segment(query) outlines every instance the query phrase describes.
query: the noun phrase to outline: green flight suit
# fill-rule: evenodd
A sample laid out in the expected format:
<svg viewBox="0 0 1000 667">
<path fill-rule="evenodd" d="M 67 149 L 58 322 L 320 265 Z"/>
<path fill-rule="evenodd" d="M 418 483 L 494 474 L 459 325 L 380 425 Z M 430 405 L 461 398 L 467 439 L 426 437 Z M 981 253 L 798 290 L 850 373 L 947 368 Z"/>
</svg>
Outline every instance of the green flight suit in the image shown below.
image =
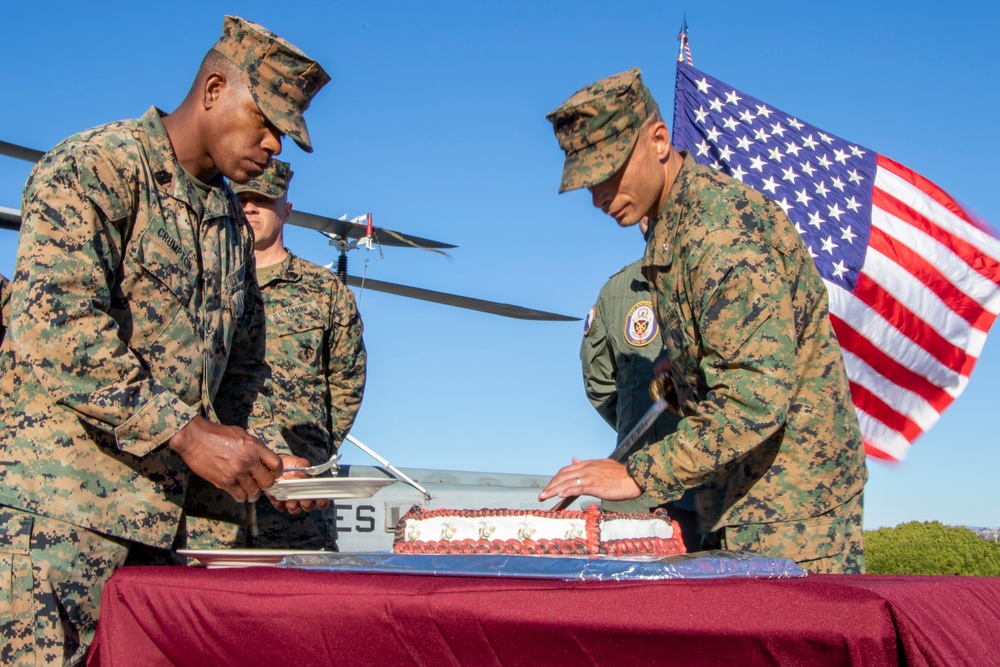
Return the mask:
<svg viewBox="0 0 1000 667">
<path fill-rule="evenodd" d="M 585 330 L 580 350 L 585 389 L 588 399 L 598 412 L 617 433 L 617 442 L 621 442 L 653 403 L 649 388 L 655 364 L 663 349 L 648 284 L 641 272 L 641 259 L 614 274 L 603 286 L 585 321 Z M 657 420 L 636 446 L 641 447 L 660 440 L 675 429 L 680 417 L 668 411 Z"/>
<path fill-rule="evenodd" d="M 660 358 L 663 348 L 648 283 L 641 271 L 642 260 L 638 260 L 613 274 L 600 291 L 596 302 L 586 316 L 580 352 L 585 389 L 588 399 L 598 412 L 617 433 L 616 445 L 623 440 L 654 402 L 649 390 L 656 362 Z M 676 430 L 680 416 L 668 410 L 659 417 L 634 447 L 633 451 L 659 441 Z M 624 513 L 647 512 L 660 504 L 644 494 L 638 498 L 624 501 L 602 501 L 604 510 Z M 689 496 L 668 504 L 672 517 L 681 523 L 682 532 L 691 532 L 689 517 L 673 510 L 680 508 L 694 510 Z"/>
</svg>

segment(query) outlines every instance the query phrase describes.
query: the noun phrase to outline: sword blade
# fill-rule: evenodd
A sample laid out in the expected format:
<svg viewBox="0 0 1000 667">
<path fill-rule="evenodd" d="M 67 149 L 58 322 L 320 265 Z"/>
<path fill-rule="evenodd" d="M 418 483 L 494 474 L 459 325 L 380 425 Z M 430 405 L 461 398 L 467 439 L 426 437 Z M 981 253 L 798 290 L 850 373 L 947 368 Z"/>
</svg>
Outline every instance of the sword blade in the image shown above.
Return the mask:
<svg viewBox="0 0 1000 667">
<path fill-rule="evenodd" d="M 621 462 L 629 452 L 633 446 L 637 443 L 664 411 L 667 407 L 667 403 L 665 399 L 661 397 L 654 402 L 640 420 L 617 446 L 609 458 Z"/>
<path fill-rule="evenodd" d="M 618 445 L 609 457 L 610 459 L 621 462 L 633 447 L 665 410 L 668 402 L 661 396 L 650 407 L 632 429 Z M 557 505 L 553 507 L 553 511 L 561 511 L 569 507 L 580 496 L 570 496 L 562 499 Z"/>
</svg>

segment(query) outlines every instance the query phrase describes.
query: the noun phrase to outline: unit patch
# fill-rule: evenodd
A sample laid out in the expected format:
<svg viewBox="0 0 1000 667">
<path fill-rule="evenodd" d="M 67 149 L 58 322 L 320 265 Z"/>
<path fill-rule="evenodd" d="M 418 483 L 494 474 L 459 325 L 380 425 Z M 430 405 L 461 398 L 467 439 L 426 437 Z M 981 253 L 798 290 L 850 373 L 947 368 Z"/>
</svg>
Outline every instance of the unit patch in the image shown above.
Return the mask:
<svg viewBox="0 0 1000 667">
<path fill-rule="evenodd" d="M 624 333 L 626 341 L 632 346 L 644 346 L 649 344 L 656 336 L 658 328 L 653 308 L 651 301 L 642 301 L 635 304 L 629 311 L 625 321 L 625 329 Z"/>
<path fill-rule="evenodd" d="M 585 337 L 588 334 L 596 316 L 596 306 L 592 306 L 584 320 L 584 333 Z"/>
</svg>

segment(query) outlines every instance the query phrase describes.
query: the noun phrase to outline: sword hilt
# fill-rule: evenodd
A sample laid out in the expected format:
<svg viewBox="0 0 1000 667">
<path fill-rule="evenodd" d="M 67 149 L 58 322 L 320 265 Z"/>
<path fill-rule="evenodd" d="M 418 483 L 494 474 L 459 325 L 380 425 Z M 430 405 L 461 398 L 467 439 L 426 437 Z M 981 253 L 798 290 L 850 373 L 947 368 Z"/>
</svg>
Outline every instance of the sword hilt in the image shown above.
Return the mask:
<svg viewBox="0 0 1000 667">
<path fill-rule="evenodd" d="M 658 400 L 663 396 L 667 394 L 667 389 L 666 384 L 669 379 L 667 375 L 656 375 L 650 380 L 649 391 L 651 397 L 654 401 Z"/>
</svg>

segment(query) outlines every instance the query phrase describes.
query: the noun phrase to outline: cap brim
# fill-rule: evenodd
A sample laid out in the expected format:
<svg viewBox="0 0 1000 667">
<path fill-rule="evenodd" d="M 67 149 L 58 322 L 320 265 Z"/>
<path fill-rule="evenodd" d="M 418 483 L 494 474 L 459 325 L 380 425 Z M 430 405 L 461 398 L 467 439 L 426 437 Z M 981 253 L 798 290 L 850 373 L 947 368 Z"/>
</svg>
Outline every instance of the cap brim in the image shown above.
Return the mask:
<svg viewBox="0 0 1000 667">
<path fill-rule="evenodd" d="M 251 91 L 260 111 L 282 134 L 292 138 L 301 149 L 308 153 L 312 153 L 313 149 L 304 117 L 297 107 L 280 98 L 272 97 L 273 105 L 263 104 L 255 88 L 251 85 Z"/>
<path fill-rule="evenodd" d="M 277 199 L 282 196 L 265 187 L 261 187 L 256 184 L 250 185 L 255 182 L 252 180 L 247 184 L 241 184 L 230 182 L 230 186 L 235 194 L 239 195 L 243 193 L 250 192 L 257 194 L 272 200 Z"/>
<path fill-rule="evenodd" d="M 630 155 L 636 143 L 639 133 L 634 131 L 626 144 L 616 142 L 612 146 L 601 144 L 586 147 L 566 157 L 559 190 L 560 194 L 574 189 L 589 188 L 599 184 L 612 177 L 622 166 Z"/>
<path fill-rule="evenodd" d="M 300 113 L 298 124 L 290 124 L 287 130 L 283 130 L 287 136 L 291 137 L 295 142 L 304 152 L 310 153 L 314 152 L 304 118 Z"/>
</svg>

